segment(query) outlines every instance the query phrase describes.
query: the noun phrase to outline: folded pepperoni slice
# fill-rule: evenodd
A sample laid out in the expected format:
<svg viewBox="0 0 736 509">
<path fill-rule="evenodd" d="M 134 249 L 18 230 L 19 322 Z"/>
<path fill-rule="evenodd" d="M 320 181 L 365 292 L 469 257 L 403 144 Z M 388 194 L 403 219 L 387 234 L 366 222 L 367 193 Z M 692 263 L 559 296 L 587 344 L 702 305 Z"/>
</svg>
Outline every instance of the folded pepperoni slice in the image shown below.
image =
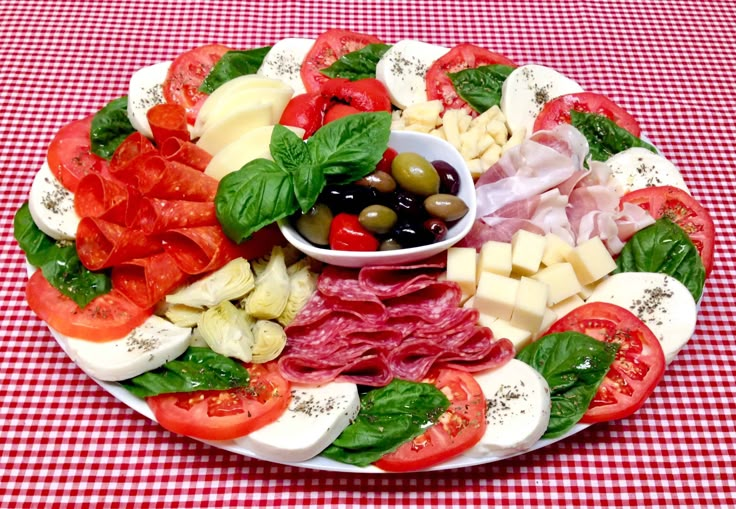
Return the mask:
<svg viewBox="0 0 736 509">
<path fill-rule="evenodd" d="M 129 224 L 130 228 L 139 229 L 148 234 L 159 233 L 172 229 L 176 229 L 188 227 L 207 226 L 218 225 L 214 202 L 202 202 L 179 200 L 166 200 L 155 198 L 144 198 L 137 204 L 137 208 Z"/>
<path fill-rule="evenodd" d="M 196 201 L 213 201 L 217 191 L 218 181 L 211 177 L 195 169 L 175 161 L 168 161 L 159 156 L 144 158 L 139 164 L 130 165 L 129 171 L 131 175 L 137 182 L 137 186 L 144 196 L 168 199 L 174 199 Z"/>
<path fill-rule="evenodd" d="M 159 147 L 166 140 L 172 137 L 184 141 L 190 141 L 190 134 L 188 128 L 186 109 L 182 106 L 172 103 L 162 103 L 154 106 L 149 109 L 146 114 L 155 142 Z"/>
<path fill-rule="evenodd" d="M 135 132 L 126 137 L 113 154 L 110 160 L 110 170 L 113 175 L 122 170 L 131 162 L 135 159 L 144 154 L 155 152 L 155 148 L 152 142 L 146 137 L 139 132 Z"/>
<path fill-rule="evenodd" d="M 162 142 L 159 148 L 161 156 L 168 160 L 179 162 L 200 171 L 204 171 L 212 158 L 211 154 L 191 141 L 185 141 L 174 137 L 170 137 Z"/>
<path fill-rule="evenodd" d="M 75 210 L 80 217 L 90 217 L 103 219 L 122 226 L 126 226 L 126 218 L 129 210 L 137 208 L 137 203 L 140 197 L 133 189 L 115 180 L 106 178 L 96 174 L 88 174 L 80 180 L 74 198 Z"/>
<path fill-rule="evenodd" d="M 161 243 L 140 231 L 127 228 L 99 218 L 85 217 L 81 220 L 77 229 L 76 240 L 77 253 L 84 266 L 93 271 L 114 266 L 126 261 L 147 256 L 162 251 Z"/>
<path fill-rule="evenodd" d="M 113 267 L 111 275 L 113 287 L 130 299 L 135 304 L 142 308 L 149 308 L 153 306 L 187 280 L 188 275 L 181 271 L 174 260 L 168 253 L 162 252 L 148 257 L 131 260 Z"/>
</svg>

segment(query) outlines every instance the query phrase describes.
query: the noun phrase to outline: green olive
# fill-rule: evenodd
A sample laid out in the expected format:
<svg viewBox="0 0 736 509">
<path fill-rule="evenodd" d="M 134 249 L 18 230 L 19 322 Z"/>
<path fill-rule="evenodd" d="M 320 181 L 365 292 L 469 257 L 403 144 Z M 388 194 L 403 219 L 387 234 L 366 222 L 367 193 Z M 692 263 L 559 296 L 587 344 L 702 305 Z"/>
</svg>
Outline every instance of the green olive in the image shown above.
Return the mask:
<svg viewBox="0 0 736 509">
<path fill-rule="evenodd" d="M 428 197 L 424 200 L 424 206 L 426 211 L 432 216 L 440 219 L 446 222 L 454 221 L 463 217 L 469 210 L 465 202 L 459 197 L 449 194 L 435 194 Z"/>
<path fill-rule="evenodd" d="M 423 197 L 435 194 L 439 192 L 440 178 L 438 172 L 430 162 L 419 154 L 411 152 L 404 152 L 397 155 L 392 162 L 392 175 L 399 186 L 405 190 Z"/>
<path fill-rule="evenodd" d="M 378 192 L 385 193 L 393 192 L 397 186 L 396 182 L 390 174 L 384 171 L 376 170 L 376 171 L 357 181 L 355 183 L 363 186 L 375 188 Z"/>
<path fill-rule="evenodd" d="M 362 226 L 372 233 L 381 234 L 389 232 L 395 224 L 398 218 L 396 213 L 391 209 L 382 205 L 374 204 L 363 209 L 359 215 L 359 221 Z"/>
<path fill-rule="evenodd" d="M 296 227 L 299 233 L 309 241 L 317 245 L 327 245 L 329 242 L 329 235 L 330 227 L 333 217 L 330 208 L 323 204 L 317 202 L 310 210 L 305 213 L 300 215 L 296 221 Z"/>
<path fill-rule="evenodd" d="M 388 251 L 402 249 L 401 244 L 396 240 L 392 238 L 388 238 L 381 242 L 379 246 L 379 251 Z"/>
</svg>

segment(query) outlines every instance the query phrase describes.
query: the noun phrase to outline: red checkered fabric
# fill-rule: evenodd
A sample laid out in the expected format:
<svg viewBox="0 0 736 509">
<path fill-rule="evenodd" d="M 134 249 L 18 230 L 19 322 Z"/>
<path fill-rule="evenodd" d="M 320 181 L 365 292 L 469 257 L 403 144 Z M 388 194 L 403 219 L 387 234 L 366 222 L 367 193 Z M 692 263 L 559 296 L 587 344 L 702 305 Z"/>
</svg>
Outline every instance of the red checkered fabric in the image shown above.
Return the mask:
<svg viewBox="0 0 736 509">
<path fill-rule="evenodd" d="M 253 507 L 637 507 L 735 507 L 736 395 L 734 328 L 736 313 L 736 197 L 734 142 L 736 135 L 736 4 L 731 2 L 645 1 L 528 1 L 511 3 L 446 0 L 404 2 L 394 1 L 137 1 L 104 2 L 3 0 L 0 4 L 0 168 L 2 172 L 1 305 L 2 337 L 0 507 L 18 506 Z M 715 267 L 704 292 L 695 336 L 668 369 L 663 381 L 643 408 L 629 419 L 594 426 L 555 445 L 511 459 L 464 469 L 405 475 L 352 475 L 288 467 L 245 457 L 169 433 L 116 400 L 76 367 L 24 303 L 26 275 L 23 256 L 12 238 L 12 216 L 27 196 L 32 178 L 44 159 L 47 144 L 59 126 L 95 111 L 111 99 L 126 94 L 129 76 L 140 67 L 175 57 L 178 53 L 204 43 L 219 42 L 241 49 L 269 44 L 284 37 L 314 37 L 331 26 L 378 35 L 389 43 L 405 37 L 446 45 L 469 41 L 501 53 L 520 63 L 544 63 L 579 81 L 585 89 L 604 93 L 636 115 L 649 139 L 682 170 L 693 194 L 713 213 L 718 229 Z"/>
</svg>

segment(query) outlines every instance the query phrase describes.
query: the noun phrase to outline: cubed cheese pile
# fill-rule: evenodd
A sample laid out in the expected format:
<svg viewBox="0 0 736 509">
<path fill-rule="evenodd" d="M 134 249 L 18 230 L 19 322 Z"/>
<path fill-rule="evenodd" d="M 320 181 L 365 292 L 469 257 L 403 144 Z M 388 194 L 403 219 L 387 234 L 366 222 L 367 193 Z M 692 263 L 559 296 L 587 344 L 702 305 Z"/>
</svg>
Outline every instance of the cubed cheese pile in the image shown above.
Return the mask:
<svg viewBox="0 0 736 509">
<path fill-rule="evenodd" d="M 518 144 L 524 139 L 525 132 L 514 133 L 510 138 L 505 116 L 497 105 L 474 118 L 464 109 L 449 109 L 442 116 L 443 106 L 440 100 L 434 100 L 413 105 L 402 111 L 395 111 L 392 129 L 416 131 L 432 134 L 448 141 L 461 153 L 475 179 L 496 162 L 507 149 Z"/>
<path fill-rule="evenodd" d="M 544 333 L 555 320 L 582 304 L 597 283 L 616 268 L 615 262 L 600 239 L 596 237 L 573 247 L 554 234 L 540 235 L 521 230 L 513 236 L 511 243 L 492 241 L 485 242 L 478 254 L 474 248 L 449 248 L 447 262 L 447 279 L 458 283 L 463 291 L 466 306 L 473 306 L 480 312 L 479 323 L 490 328 L 496 337 L 510 339 L 517 351 Z"/>
</svg>

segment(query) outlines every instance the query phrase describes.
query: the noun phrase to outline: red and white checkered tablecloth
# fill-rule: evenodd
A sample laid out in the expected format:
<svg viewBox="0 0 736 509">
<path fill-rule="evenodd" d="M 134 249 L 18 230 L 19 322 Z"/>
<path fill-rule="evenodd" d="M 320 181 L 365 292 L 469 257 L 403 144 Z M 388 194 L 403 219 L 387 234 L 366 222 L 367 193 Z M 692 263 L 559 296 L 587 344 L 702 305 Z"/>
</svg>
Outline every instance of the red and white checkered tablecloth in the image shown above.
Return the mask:
<svg viewBox="0 0 736 509">
<path fill-rule="evenodd" d="M 733 2 L 647 1 L 529 1 L 509 3 L 442 0 L 417 2 L 320 0 L 238 1 L 124 1 L 110 2 L 4 0 L 0 5 L 0 170 L 2 174 L 1 298 L 0 507 L 18 506 L 253 507 L 425 507 L 736 507 L 736 350 L 734 328 L 736 321 L 736 157 L 736 6 Z M 293 468 L 239 456 L 168 432 L 111 397 L 75 366 L 24 303 L 25 261 L 12 236 L 12 216 L 27 196 L 34 173 L 41 166 L 49 140 L 61 125 L 86 115 L 127 92 L 128 79 L 135 70 L 204 43 L 218 42 L 239 48 L 263 46 L 285 37 L 314 37 L 330 26 L 375 34 L 389 42 L 408 37 L 445 45 L 469 41 L 504 54 L 520 63 L 543 63 L 579 81 L 585 89 L 604 93 L 635 114 L 649 139 L 680 167 L 693 194 L 713 213 L 718 229 L 715 269 L 707 283 L 695 336 L 668 369 L 664 379 L 644 407 L 630 419 L 594 426 L 564 441 L 513 459 L 465 469 L 408 475 L 350 475 Z"/>
</svg>

